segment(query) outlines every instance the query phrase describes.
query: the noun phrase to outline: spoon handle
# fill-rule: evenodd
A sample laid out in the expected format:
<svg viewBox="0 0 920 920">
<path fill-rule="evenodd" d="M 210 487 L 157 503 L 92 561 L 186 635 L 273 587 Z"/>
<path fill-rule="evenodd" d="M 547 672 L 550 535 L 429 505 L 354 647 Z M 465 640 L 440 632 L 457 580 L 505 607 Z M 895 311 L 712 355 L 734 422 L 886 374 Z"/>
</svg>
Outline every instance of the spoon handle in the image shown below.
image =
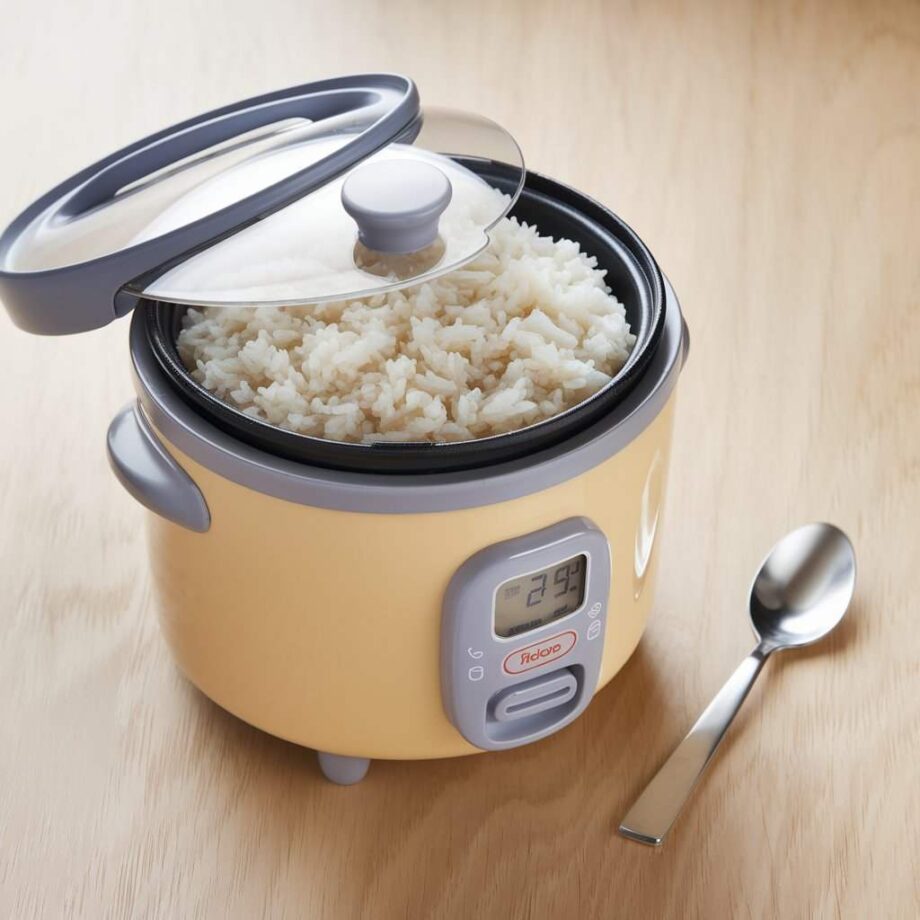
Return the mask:
<svg viewBox="0 0 920 920">
<path fill-rule="evenodd" d="M 704 711 L 686 736 L 650 782 L 619 825 L 620 834 L 636 841 L 655 846 L 660 845 L 716 750 L 731 722 L 741 706 L 772 649 L 760 644 L 742 662 Z"/>
</svg>

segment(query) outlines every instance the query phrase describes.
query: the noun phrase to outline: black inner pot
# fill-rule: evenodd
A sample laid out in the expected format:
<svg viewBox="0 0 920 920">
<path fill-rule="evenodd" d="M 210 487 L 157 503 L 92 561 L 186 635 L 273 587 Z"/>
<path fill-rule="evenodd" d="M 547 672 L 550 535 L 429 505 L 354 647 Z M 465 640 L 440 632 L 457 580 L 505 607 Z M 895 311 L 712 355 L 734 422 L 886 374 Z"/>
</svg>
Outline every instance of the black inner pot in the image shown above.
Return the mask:
<svg viewBox="0 0 920 920">
<path fill-rule="evenodd" d="M 540 175 L 528 172 L 523 190 L 510 214 L 539 228 L 541 233 L 576 240 L 585 252 L 596 257 L 615 296 L 624 304 L 628 322 L 637 340 L 626 364 L 608 385 L 583 402 L 551 418 L 516 431 L 463 442 L 385 442 L 362 444 L 331 441 L 282 429 L 239 412 L 193 380 L 178 355 L 176 341 L 187 306 L 161 302 L 145 302 L 145 329 L 155 357 L 179 395 L 209 422 L 242 441 L 278 456 L 316 466 L 361 472 L 411 474 L 468 469 L 509 461 L 554 445 L 590 425 L 612 409 L 637 382 L 653 353 L 664 326 L 665 300 L 662 277 L 654 258 L 633 231 L 609 210 L 575 190 Z M 466 163 L 493 185 L 512 192 L 514 182 L 503 175 L 500 164 Z"/>
</svg>

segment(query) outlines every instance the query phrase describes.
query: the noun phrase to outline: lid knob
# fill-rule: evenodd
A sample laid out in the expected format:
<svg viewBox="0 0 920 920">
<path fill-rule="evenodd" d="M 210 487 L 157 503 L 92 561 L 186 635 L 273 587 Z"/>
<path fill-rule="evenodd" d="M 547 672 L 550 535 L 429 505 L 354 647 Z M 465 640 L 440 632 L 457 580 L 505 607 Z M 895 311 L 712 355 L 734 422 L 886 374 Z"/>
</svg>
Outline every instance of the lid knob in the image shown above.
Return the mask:
<svg viewBox="0 0 920 920">
<path fill-rule="evenodd" d="M 451 200 L 452 190 L 449 180 L 441 170 L 429 163 L 407 158 L 372 161 L 357 168 L 348 176 L 342 187 L 342 201 L 344 209 L 357 223 L 360 242 L 368 249 L 380 252 L 401 254 L 417 252 L 432 244 L 438 238 L 438 220 Z"/>
</svg>

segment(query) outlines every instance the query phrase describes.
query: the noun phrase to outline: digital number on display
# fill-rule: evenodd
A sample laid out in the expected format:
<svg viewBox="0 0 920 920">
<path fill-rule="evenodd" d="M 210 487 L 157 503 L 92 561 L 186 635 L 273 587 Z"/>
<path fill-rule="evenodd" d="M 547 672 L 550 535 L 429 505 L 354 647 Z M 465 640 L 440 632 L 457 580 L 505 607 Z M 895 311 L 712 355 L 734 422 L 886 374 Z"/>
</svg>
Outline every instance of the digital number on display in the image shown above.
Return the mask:
<svg viewBox="0 0 920 920">
<path fill-rule="evenodd" d="M 572 612 L 580 607 L 584 599 L 587 565 L 587 556 L 578 555 L 556 565 L 502 584 L 496 594 L 494 617 L 496 635 L 503 637 L 511 637 L 537 628 Z"/>
</svg>

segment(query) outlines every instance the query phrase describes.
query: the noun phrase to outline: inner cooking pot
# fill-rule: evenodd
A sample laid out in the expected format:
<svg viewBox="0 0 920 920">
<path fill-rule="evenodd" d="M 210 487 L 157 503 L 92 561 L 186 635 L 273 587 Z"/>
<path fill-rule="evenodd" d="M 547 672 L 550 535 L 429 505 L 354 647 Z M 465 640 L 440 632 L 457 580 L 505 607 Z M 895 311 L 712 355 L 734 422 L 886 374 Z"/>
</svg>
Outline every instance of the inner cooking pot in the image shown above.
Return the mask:
<svg viewBox="0 0 920 920">
<path fill-rule="evenodd" d="M 190 375 L 179 356 L 176 341 L 187 306 L 157 301 L 141 301 L 145 312 L 145 330 L 154 355 L 177 393 L 209 422 L 242 441 L 274 455 L 316 466 L 359 472 L 412 474 L 470 469 L 510 461 L 557 444 L 590 425 L 612 409 L 636 384 L 653 353 L 664 326 L 665 302 L 663 281 L 656 261 L 635 233 L 611 211 L 575 190 L 538 174 L 528 172 L 522 191 L 510 214 L 537 227 L 542 234 L 575 241 L 607 271 L 606 282 L 623 305 L 636 342 L 624 366 L 605 387 L 580 403 L 552 417 L 511 432 L 460 442 L 377 442 L 368 444 L 332 441 L 283 429 L 238 411 L 196 382 Z M 516 184 L 496 163 L 466 160 L 463 164 L 503 191 L 513 193 Z"/>
</svg>

